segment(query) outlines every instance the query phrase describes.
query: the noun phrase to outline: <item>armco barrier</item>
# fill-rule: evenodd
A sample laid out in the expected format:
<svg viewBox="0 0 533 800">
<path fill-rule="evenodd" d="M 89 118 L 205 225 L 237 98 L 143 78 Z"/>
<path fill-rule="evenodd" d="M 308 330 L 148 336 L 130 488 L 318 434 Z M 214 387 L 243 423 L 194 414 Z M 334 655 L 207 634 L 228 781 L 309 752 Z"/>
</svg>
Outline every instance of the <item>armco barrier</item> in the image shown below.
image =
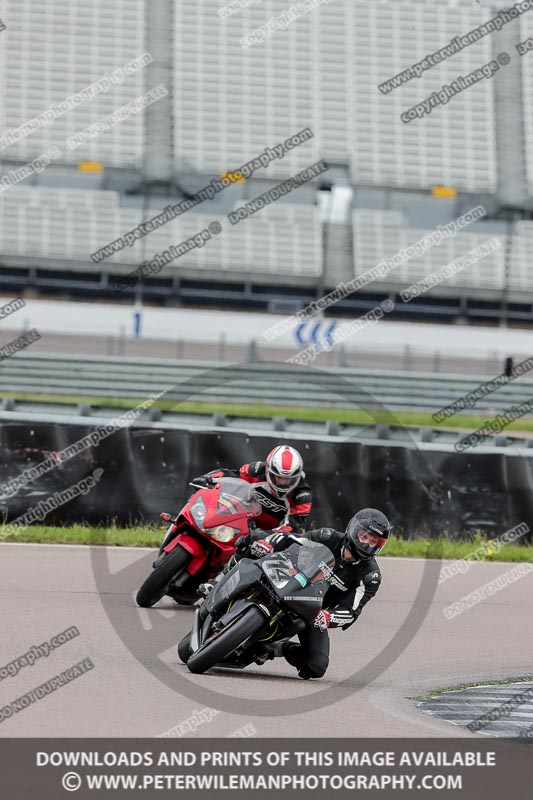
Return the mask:
<svg viewBox="0 0 533 800">
<path fill-rule="evenodd" d="M 420 410 L 432 413 L 458 400 L 479 387 L 480 383 L 496 377 L 496 372 L 483 378 L 453 375 L 386 370 L 341 368 L 322 369 L 311 393 L 302 392 L 300 384 L 293 380 L 294 365 L 268 362 L 232 364 L 201 362 L 180 362 L 160 359 L 36 354 L 28 352 L 6 361 L 0 371 L 0 394 L 13 392 L 49 395 L 143 399 L 152 391 L 171 385 L 165 396 L 175 401 L 194 400 L 213 403 L 232 403 L 238 391 L 239 402 L 291 406 L 335 406 L 349 408 L 364 407 L 370 393 L 378 396 L 388 409 Z M 480 398 L 470 413 L 486 413 L 488 409 L 501 410 L 530 398 L 533 393 L 533 371 Z M 213 383 L 213 368 L 221 368 L 226 381 L 221 384 Z M 342 397 L 338 389 L 342 383 Z"/>
<path fill-rule="evenodd" d="M 479 529 L 494 536 L 525 520 L 533 531 L 533 459 L 526 450 L 475 449 L 462 454 L 445 445 L 384 441 L 340 441 L 320 436 L 313 440 L 288 434 L 255 435 L 233 430 L 192 431 L 139 426 L 116 431 L 94 448 L 87 449 L 8 497 L 4 489 L 6 482 L 94 430 L 89 425 L 31 424 L 1 424 L 0 506 L 8 520 L 12 520 L 52 494 L 74 484 L 100 467 L 104 472 L 95 488 L 47 515 L 47 524 L 63 524 L 84 521 L 95 524 L 116 520 L 119 525 L 141 520 L 156 522 L 160 510 L 177 511 L 188 491 L 188 480 L 216 466 L 236 466 L 263 458 L 276 443 L 291 441 L 303 454 L 308 478 L 316 497 L 309 525 L 344 526 L 353 511 L 364 506 L 377 506 L 388 513 L 397 533 L 409 536 L 455 535 Z"/>
</svg>

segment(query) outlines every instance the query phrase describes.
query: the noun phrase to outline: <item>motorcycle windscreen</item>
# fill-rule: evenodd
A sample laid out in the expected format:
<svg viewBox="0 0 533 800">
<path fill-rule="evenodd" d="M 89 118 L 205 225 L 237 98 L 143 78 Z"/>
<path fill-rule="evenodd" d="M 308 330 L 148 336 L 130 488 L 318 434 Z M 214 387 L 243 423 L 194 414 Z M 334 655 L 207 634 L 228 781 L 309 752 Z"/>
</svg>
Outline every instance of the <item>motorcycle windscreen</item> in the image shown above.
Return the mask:
<svg viewBox="0 0 533 800">
<path fill-rule="evenodd" d="M 223 525 L 231 525 L 231 522 L 252 518 L 261 514 L 262 508 L 253 495 L 253 486 L 242 479 L 222 478 L 217 482 L 218 488 L 218 493 L 209 497 L 209 502 L 203 522 L 204 528 L 208 529 Z"/>
<path fill-rule="evenodd" d="M 333 554 L 326 546 L 306 540 L 305 544 L 294 544 L 286 550 L 261 558 L 261 568 L 278 596 L 288 608 L 299 616 L 307 620 L 313 619 L 322 607 L 324 596 L 329 587 L 328 576 L 332 571 L 335 561 Z"/>
</svg>

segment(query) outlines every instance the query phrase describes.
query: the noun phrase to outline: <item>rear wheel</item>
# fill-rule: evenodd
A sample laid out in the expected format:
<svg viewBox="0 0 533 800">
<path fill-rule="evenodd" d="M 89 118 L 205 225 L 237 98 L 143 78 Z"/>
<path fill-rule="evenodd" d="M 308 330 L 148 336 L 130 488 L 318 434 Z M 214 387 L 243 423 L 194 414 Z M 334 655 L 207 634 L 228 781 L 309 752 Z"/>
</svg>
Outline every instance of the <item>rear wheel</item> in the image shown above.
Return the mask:
<svg viewBox="0 0 533 800">
<path fill-rule="evenodd" d="M 239 618 L 235 622 L 231 622 L 222 632 L 216 635 L 196 652 L 189 657 L 186 663 L 189 670 L 194 673 L 200 674 L 221 662 L 252 635 L 260 630 L 265 624 L 264 615 L 253 605 Z"/>
<path fill-rule="evenodd" d="M 170 584 L 187 565 L 191 559 L 191 555 L 181 547 L 177 546 L 172 552 L 168 553 L 166 557 L 150 574 L 146 579 L 138 591 L 136 598 L 137 604 L 141 607 L 147 608 L 152 606 L 157 602 L 165 595 Z"/>
</svg>

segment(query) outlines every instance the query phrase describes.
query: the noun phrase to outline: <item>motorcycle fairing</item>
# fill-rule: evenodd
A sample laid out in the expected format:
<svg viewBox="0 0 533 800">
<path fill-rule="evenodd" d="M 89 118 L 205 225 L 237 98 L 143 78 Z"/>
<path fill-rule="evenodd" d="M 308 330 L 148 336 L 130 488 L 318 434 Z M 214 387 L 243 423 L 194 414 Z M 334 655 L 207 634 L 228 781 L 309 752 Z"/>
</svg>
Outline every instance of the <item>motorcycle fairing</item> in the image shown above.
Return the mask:
<svg viewBox="0 0 533 800">
<path fill-rule="evenodd" d="M 324 574 L 324 566 L 334 566 L 334 556 L 326 546 L 308 540 L 301 544 L 296 543 L 284 551 L 265 556 L 257 561 L 273 590 L 286 607 L 302 618 L 311 621 L 321 609 L 326 591 L 330 585 Z"/>
<path fill-rule="evenodd" d="M 192 559 L 187 566 L 187 571 L 192 575 L 196 574 L 204 565 L 208 559 L 208 553 L 202 543 L 192 536 L 180 532 L 164 549 L 167 553 L 172 551 L 178 546 L 180 546 L 192 555 Z"/>
<path fill-rule="evenodd" d="M 232 600 L 234 596 L 254 587 L 261 578 L 261 570 L 257 563 L 247 558 L 243 558 L 218 582 L 208 596 L 205 602 L 207 611 L 215 616 L 217 611 Z"/>
</svg>

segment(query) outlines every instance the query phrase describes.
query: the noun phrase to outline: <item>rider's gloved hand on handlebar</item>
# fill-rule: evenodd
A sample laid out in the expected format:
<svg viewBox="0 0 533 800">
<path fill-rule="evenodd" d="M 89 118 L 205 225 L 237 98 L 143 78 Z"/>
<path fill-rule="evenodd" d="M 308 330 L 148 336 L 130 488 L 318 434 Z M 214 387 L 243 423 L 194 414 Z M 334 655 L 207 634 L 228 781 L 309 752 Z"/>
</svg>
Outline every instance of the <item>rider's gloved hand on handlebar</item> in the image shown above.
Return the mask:
<svg viewBox="0 0 533 800">
<path fill-rule="evenodd" d="M 320 631 L 324 631 L 328 629 L 330 625 L 331 618 L 331 614 L 325 610 L 321 610 L 314 619 L 313 623 L 314 627 L 318 627 Z"/>
<path fill-rule="evenodd" d="M 213 488 L 215 485 L 215 481 L 208 475 L 203 475 L 192 479 L 193 480 L 189 483 L 203 486 L 206 488 Z"/>
<path fill-rule="evenodd" d="M 231 557 L 227 565 L 230 568 L 243 558 L 249 557 L 250 543 L 250 539 L 249 535 L 243 535 L 236 539 L 235 544 L 235 553 Z"/>
<path fill-rule="evenodd" d="M 253 557 L 258 558 L 262 557 L 269 554 L 273 552 L 273 545 L 264 539 L 256 541 L 250 546 L 250 553 Z"/>
<path fill-rule="evenodd" d="M 236 540 L 235 545 L 235 549 L 238 554 L 241 555 L 248 551 L 249 545 L 250 544 L 249 540 L 249 536 L 243 535 Z"/>
</svg>

